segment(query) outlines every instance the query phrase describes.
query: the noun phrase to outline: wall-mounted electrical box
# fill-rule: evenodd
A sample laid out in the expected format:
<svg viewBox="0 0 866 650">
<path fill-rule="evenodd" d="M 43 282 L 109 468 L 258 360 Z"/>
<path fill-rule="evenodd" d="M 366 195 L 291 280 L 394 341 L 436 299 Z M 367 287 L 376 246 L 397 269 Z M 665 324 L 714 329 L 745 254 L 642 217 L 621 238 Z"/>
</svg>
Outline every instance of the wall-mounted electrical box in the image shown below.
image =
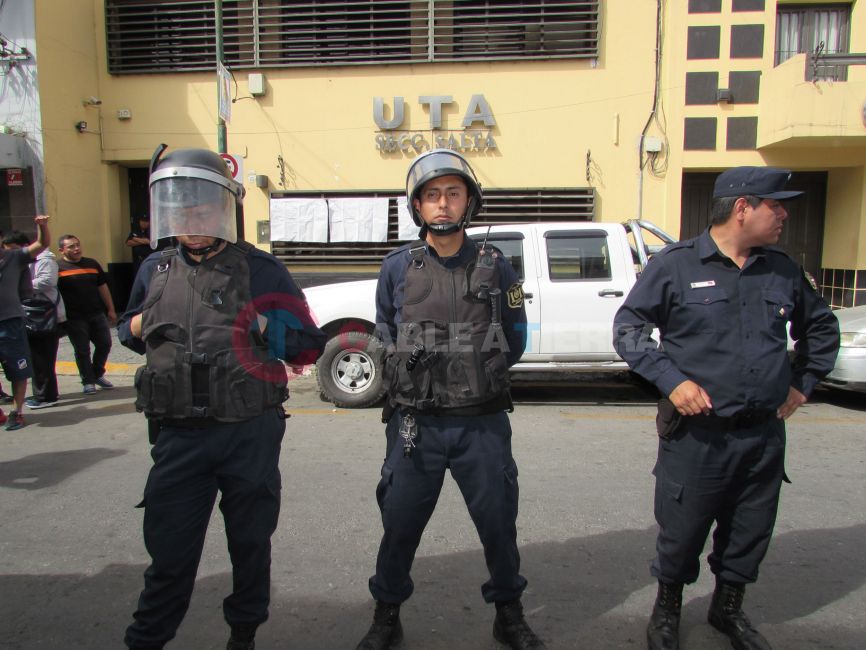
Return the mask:
<svg viewBox="0 0 866 650">
<path fill-rule="evenodd" d="M 250 94 L 255 97 L 262 96 L 266 94 L 265 78 L 263 73 L 250 73 L 248 76 L 248 86 Z"/>
</svg>

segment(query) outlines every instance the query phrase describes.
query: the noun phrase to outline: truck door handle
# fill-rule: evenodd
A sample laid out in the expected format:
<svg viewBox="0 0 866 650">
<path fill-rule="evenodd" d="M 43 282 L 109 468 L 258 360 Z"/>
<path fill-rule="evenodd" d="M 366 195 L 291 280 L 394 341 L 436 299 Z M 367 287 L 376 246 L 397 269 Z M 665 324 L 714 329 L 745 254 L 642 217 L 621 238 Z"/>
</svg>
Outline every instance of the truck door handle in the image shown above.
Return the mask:
<svg viewBox="0 0 866 650">
<path fill-rule="evenodd" d="M 525 292 L 524 294 L 524 298 L 526 299 L 530 299 L 534 298 L 534 294 L 530 292 Z"/>
<path fill-rule="evenodd" d="M 597 294 L 601 297 L 611 296 L 618 297 L 622 297 L 624 294 L 624 292 L 620 290 L 600 290 Z"/>
</svg>

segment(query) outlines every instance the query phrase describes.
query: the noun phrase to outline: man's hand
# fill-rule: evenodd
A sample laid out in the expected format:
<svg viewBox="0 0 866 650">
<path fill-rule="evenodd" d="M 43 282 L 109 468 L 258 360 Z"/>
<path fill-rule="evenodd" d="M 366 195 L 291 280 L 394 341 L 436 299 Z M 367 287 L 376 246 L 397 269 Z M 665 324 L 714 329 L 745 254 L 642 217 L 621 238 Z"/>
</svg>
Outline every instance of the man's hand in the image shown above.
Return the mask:
<svg viewBox="0 0 866 650">
<path fill-rule="evenodd" d="M 793 387 L 789 387 L 789 392 L 786 400 L 777 410 L 777 418 L 785 420 L 789 417 L 803 404 L 807 402 L 807 397 L 802 393 Z"/>
<path fill-rule="evenodd" d="M 130 330 L 133 336 L 140 339 L 142 335 L 142 314 L 134 314 L 130 320 Z"/>
<path fill-rule="evenodd" d="M 107 310 L 107 318 L 111 326 L 116 326 L 118 319 L 116 312 L 112 309 Z"/>
<path fill-rule="evenodd" d="M 685 416 L 692 415 L 708 415 L 712 408 L 711 399 L 704 389 L 696 383 L 690 380 L 686 380 L 677 386 L 670 394 L 669 398 L 680 414 Z"/>
</svg>

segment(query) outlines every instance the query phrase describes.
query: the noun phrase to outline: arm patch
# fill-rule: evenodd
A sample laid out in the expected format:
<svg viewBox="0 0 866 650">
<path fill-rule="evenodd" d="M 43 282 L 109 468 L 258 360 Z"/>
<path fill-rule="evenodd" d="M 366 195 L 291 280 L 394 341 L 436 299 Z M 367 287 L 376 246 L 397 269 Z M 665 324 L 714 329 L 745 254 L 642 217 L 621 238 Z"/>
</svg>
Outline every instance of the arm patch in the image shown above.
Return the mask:
<svg viewBox="0 0 866 650">
<path fill-rule="evenodd" d="M 506 292 L 508 307 L 514 309 L 519 308 L 523 305 L 524 299 L 524 292 L 520 283 L 514 283 Z"/>
</svg>

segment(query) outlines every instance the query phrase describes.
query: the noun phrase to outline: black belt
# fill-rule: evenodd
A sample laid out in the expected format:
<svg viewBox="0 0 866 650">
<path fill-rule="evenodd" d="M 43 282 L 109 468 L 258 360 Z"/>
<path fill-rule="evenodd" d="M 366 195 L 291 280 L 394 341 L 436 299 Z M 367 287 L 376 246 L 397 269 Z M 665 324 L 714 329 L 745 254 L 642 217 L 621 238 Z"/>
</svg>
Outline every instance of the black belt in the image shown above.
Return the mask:
<svg viewBox="0 0 866 650">
<path fill-rule="evenodd" d="M 715 414 L 703 415 L 687 416 L 686 421 L 690 424 L 704 428 L 718 430 L 735 430 L 752 428 L 764 424 L 772 419 L 776 419 L 776 411 L 763 409 L 761 410 L 744 410 L 730 416 L 720 416 Z"/>
</svg>

